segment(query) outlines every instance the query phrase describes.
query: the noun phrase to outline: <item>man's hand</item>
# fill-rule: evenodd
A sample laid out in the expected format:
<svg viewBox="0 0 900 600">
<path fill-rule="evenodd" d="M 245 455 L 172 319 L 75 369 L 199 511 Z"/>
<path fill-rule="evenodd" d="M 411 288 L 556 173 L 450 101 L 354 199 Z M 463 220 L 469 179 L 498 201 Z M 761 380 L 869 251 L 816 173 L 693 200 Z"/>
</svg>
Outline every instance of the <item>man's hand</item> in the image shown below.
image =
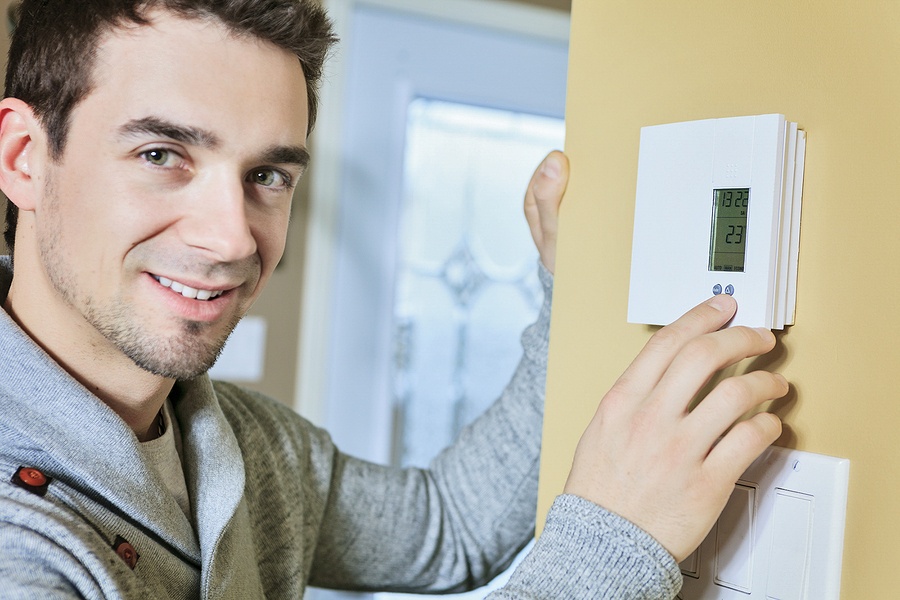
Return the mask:
<svg viewBox="0 0 900 600">
<path fill-rule="evenodd" d="M 775 339 L 770 331 L 737 327 L 719 330 L 733 316 L 737 305 L 732 297 L 722 294 L 698 306 L 671 325 L 658 331 L 605 397 L 579 443 L 565 492 L 585 498 L 633 522 L 650 534 L 680 562 L 702 542 L 729 499 L 735 482 L 752 461 L 781 434 L 781 423 L 777 417 L 764 411 L 734 425 L 735 421 L 759 404 L 786 394 L 789 386 L 781 375 L 757 371 L 723 380 L 693 411 L 688 412 L 691 401 L 717 371 L 746 358 L 766 353 L 774 347 Z"/>
<path fill-rule="evenodd" d="M 559 207 L 567 186 L 569 174 L 568 160 L 562 152 L 552 151 L 542 162 L 535 171 L 527 188 L 524 204 L 524 211 L 536 246 L 543 264 L 548 271 L 554 272 Z"/>
</svg>

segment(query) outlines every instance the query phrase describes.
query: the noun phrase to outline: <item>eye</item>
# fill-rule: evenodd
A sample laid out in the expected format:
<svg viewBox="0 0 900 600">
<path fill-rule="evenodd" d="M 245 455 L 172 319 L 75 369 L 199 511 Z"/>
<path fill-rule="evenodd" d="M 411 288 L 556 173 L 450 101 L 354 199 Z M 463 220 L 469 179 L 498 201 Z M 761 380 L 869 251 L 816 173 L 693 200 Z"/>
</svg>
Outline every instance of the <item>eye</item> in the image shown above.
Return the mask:
<svg viewBox="0 0 900 600">
<path fill-rule="evenodd" d="M 140 156 L 149 163 L 156 166 L 174 166 L 174 163 L 178 160 L 178 156 L 169 150 L 156 148 L 148 150 L 141 153 Z"/>
<path fill-rule="evenodd" d="M 280 171 L 273 169 L 258 169 L 251 172 L 249 176 L 249 182 L 266 187 L 289 187 L 291 183 L 289 177 Z"/>
</svg>

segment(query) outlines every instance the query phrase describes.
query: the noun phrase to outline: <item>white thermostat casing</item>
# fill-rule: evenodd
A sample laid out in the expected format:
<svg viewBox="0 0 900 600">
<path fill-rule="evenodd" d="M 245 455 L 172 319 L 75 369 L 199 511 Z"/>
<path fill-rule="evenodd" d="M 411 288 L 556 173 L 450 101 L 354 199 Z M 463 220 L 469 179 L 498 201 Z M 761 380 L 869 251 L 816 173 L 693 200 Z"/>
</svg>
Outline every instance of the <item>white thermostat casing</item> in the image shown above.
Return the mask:
<svg viewBox="0 0 900 600">
<path fill-rule="evenodd" d="M 730 324 L 781 329 L 794 322 L 801 202 L 806 134 L 779 114 L 752 116 L 704 120 L 645 127 L 641 129 L 628 312 L 628 322 L 666 325 L 713 294 L 729 293 L 738 301 L 738 311 Z"/>
</svg>

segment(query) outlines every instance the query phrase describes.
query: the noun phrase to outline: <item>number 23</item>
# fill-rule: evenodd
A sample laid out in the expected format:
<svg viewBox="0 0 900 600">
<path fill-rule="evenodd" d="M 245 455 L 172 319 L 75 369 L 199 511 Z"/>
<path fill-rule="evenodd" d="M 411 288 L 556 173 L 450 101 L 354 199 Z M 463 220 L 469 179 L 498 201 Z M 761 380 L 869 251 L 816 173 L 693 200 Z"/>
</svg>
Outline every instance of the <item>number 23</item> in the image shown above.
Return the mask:
<svg viewBox="0 0 900 600">
<path fill-rule="evenodd" d="M 725 242 L 728 244 L 741 244 L 742 242 L 744 227 L 740 225 L 729 225 L 729 232 L 726 236 Z"/>
</svg>

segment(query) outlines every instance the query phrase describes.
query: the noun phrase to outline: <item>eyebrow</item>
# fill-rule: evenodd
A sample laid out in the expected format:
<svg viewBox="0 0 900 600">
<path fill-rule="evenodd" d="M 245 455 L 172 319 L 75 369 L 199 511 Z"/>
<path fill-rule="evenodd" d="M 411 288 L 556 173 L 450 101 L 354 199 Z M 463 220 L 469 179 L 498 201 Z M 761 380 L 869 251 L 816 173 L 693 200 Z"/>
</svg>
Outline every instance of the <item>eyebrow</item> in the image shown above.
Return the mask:
<svg viewBox="0 0 900 600">
<path fill-rule="evenodd" d="M 146 117 L 130 120 L 119 128 L 119 136 L 125 138 L 148 134 L 165 137 L 185 144 L 199 146 L 205 148 L 216 148 L 220 143 L 219 138 L 211 132 L 198 128 L 185 126 L 169 121 L 155 117 Z"/>
<path fill-rule="evenodd" d="M 149 135 L 165 137 L 177 142 L 209 149 L 213 149 L 220 145 L 220 139 L 213 133 L 205 129 L 181 125 L 158 117 L 149 116 L 143 118 L 130 120 L 118 129 L 119 137 L 128 138 L 143 135 Z M 279 146 L 275 145 L 265 150 L 262 154 L 261 158 L 263 162 L 275 164 L 294 164 L 305 170 L 310 161 L 310 154 L 304 146 Z"/>
<path fill-rule="evenodd" d="M 273 146 L 265 151 L 262 156 L 262 161 L 273 164 L 293 164 L 305 170 L 310 161 L 310 155 L 307 149 L 301 146 Z"/>
</svg>

